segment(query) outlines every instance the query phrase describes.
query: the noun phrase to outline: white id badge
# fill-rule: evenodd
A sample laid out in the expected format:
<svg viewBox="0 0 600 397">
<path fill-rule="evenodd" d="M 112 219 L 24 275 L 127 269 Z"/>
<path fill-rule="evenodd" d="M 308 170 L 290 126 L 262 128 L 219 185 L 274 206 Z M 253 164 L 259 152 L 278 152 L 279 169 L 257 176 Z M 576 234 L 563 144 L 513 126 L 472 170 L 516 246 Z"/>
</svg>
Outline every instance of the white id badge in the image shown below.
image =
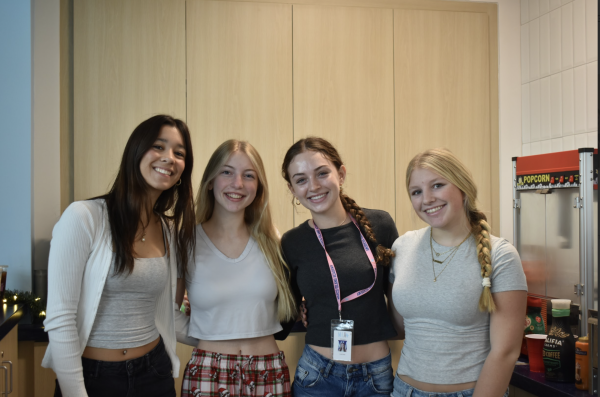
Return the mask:
<svg viewBox="0 0 600 397">
<path fill-rule="evenodd" d="M 333 360 L 344 361 L 351 361 L 351 355 L 353 340 L 353 334 L 354 320 L 347 320 L 333 319 L 331 322 L 332 355 Z"/>
</svg>

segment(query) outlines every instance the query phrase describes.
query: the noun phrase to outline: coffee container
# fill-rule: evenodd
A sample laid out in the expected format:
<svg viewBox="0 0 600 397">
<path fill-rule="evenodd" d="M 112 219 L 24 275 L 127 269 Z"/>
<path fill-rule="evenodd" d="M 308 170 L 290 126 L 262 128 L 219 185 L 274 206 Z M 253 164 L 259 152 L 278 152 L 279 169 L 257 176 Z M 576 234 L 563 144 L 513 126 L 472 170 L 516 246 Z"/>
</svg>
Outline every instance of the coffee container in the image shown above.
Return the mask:
<svg viewBox="0 0 600 397">
<path fill-rule="evenodd" d="M 571 332 L 570 321 L 570 305 L 571 301 L 567 299 L 552 299 L 552 324 L 545 343 L 543 351 L 543 357 L 545 368 L 545 377 L 547 381 L 564 382 L 575 382 L 575 339 Z"/>
</svg>

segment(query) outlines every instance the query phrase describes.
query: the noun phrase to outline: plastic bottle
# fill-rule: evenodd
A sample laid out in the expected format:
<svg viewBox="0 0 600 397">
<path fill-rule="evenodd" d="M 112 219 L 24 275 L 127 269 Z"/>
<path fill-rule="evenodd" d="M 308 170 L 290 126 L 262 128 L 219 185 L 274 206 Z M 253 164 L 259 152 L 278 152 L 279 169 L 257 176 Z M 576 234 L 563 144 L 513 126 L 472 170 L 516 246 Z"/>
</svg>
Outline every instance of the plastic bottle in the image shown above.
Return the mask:
<svg viewBox="0 0 600 397">
<path fill-rule="evenodd" d="M 577 389 L 584 390 L 588 390 L 589 385 L 588 381 L 589 369 L 589 351 L 588 336 L 584 337 L 580 337 L 576 344 L 576 354 L 575 358 L 576 362 L 575 367 L 575 385 Z"/>
<path fill-rule="evenodd" d="M 575 382 L 575 340 L 571 332 L 569 321 L 570 315 L 570 305 L 571 301 L 567 299 L 552 299 L 552 325 L 545 343 L 543 351 L 543 357 L 545 368 L 545 377 L 547 381 L 566 382 Z"/>
</svg>

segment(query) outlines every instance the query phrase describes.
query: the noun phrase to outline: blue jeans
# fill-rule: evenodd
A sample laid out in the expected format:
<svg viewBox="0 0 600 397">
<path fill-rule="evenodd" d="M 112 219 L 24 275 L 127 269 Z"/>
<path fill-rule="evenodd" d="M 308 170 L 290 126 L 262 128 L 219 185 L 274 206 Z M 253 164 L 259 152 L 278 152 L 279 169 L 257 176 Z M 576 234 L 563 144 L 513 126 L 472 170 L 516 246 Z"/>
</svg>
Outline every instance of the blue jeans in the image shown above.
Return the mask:
<svg viewBox="0 0 600 397">
<path fill-rule="evenodd" d="M 159 344 L 147 354 L 139 358 L 117 362 L 109 362 L 82 358 L 83 372 L 85 387 L 89 397 L 176 397 L 171 361 L 161 337 Z M 63 397 L 57 381 L 54 397 Z"/>
<path fill-rule="evenodd" d="M 379 360 L 371 362 L 358 364 L 341 364 L 319 354 L 306 345 L 298 363 L 292 388 L 292 395 L 296 397 L 313 396 L 336 397 L 348 397 L 352 396 L 361 397 L 386 395 L 390 397 L 393 387 L 393 371 L 391 365 L 391 354 Z"/>
<path fill-rule="evenodd" d="M 394 378 L 393 387 L 393 392 L 390 397 L 472 397 L 474 393 L 474 389 L 468 389 L 456 392 L 448 393 L 441 393 L 427 392 L 413 387 L 408 384 L 402 380 L 396 375 Z M 509 394 L 508 389 L 503 397 L 508 397 Z"/>
</svg>

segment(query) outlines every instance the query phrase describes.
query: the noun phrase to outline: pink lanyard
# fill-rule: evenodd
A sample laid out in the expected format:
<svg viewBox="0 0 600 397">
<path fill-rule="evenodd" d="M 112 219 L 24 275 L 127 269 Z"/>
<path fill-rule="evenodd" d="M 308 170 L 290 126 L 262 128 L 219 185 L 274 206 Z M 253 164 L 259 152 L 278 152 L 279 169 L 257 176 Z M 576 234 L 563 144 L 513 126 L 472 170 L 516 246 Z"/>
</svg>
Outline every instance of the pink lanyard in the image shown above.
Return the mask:
<svg viewBox="0 0 600 397">
<path fill-rule="evenodd" d="M 340 299 L 340 289 L 339 282 L 336 270 L 332 260 L 327 252 L 321 231 L 313 220 L 314 229 L 320 243 L 324 249 L 333 281 L 335 293 L 338 304 L 338 308 L 340 319 L 341 321 L 341 303 L 353 300 L 365 294 L 371 290 L 376 282 L 377 274 L 377 266 L 371 250 L 358 225 L 355 219 L 350 215 L 351 220 L 358 229 L 363 247 L 372 266 L 375 274 L 375 279 L 372 285 L 367 288 L 354 293 L 341 300 Z"/>
</svg>

